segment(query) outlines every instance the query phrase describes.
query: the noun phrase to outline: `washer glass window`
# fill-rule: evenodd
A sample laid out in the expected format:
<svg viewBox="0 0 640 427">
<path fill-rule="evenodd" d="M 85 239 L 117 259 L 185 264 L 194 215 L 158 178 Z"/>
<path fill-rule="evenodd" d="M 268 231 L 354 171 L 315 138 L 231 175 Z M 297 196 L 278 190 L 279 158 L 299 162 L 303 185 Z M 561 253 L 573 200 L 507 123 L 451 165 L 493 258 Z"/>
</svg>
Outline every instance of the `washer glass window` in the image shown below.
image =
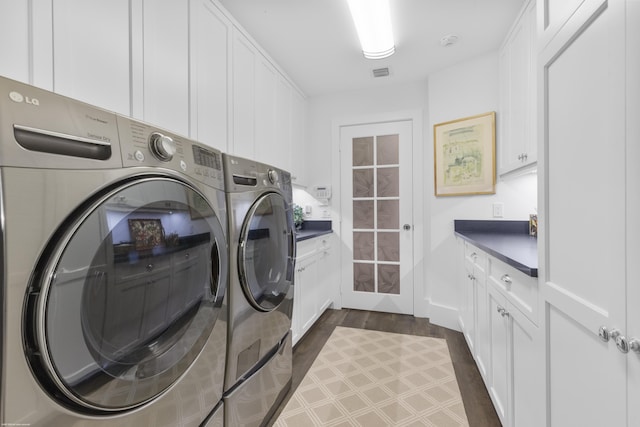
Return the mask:
<svg viewBox="0 0 640 427">
<path fill-rule="evenodd" d="M 292 281 L 293 269 L 293 250 L 294 240 L 292 212 L 289 205 L 279 193 L 267 193 L 258 199 L 251 208 L 245 221 L 241 235 L 239 261 L 240 279 L 245 294 L 252 305 L 262 311 L 270 311 L 278 307 L 285 298 Z"/>
<path fill-rule="evenodd" d="M 147 402 L 163 392 L 187 370 L 205 345 L 217 319 L 226 287 L 227 256 L 223 228 L 214 211 L 202 194 L 182 181 L 166 178 L 147 178 L 123 185 L 100 198 L 62 232 L 50 251 L 52 255 L 46 265 L 32 316 L 35 320 L 35 344 L 39 349 L 42 366 L 48 375 L 48 385 L 61 390 L 63 401 L 77 408 L 95 412 L 110 412 L 126 410 Z"/>
</svg>

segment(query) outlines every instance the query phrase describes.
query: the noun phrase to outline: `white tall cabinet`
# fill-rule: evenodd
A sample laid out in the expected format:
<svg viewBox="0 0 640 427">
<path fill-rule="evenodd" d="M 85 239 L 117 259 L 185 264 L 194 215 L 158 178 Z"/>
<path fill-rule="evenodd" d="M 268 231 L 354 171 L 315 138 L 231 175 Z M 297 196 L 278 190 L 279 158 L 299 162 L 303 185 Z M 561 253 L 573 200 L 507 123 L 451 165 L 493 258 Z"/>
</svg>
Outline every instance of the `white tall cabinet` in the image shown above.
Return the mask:
<svg viewBox="0 0 640 427">
<path fill-rule="evenodd" d="M 636 0 L 548 0 L 538 3 L 538 20 L 540 41 L 539 92 L 539 188 L 541 192 L 539 203 L 540 221 L 539 225 L 540 271 L 545 337 L 547 426 L 581 425 L 586 426 L 637 426 L 640 415 L 640 354 L 632 350 L 625 354 L 624 347 L 640 337 L 640 315 L 636 305 L 640 298 L 640 287 L 635 268 L 640 254 L 638 215 L 640 207 L 640 173 L 636 162 L 640 155 L 640 38 L 640 3 Z"/>
</svg>

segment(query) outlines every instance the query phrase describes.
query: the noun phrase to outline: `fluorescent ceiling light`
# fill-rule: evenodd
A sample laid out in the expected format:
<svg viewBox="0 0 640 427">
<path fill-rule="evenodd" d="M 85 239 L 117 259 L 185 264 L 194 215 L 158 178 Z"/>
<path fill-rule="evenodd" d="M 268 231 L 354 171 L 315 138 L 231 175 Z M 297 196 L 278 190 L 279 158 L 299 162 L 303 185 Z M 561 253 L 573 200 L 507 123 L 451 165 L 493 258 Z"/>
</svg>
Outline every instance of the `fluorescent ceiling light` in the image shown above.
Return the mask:
<svg viewBox="0 0 640 427">
<path fill-rule="evenodd" d="M 395 49 L 391 25 L 389 2 L 388 0 L 347 0 L 357 31 L 365 58 L 372 59 L 380 59 L 388 57 L 394 53 Z"/>
</svg>

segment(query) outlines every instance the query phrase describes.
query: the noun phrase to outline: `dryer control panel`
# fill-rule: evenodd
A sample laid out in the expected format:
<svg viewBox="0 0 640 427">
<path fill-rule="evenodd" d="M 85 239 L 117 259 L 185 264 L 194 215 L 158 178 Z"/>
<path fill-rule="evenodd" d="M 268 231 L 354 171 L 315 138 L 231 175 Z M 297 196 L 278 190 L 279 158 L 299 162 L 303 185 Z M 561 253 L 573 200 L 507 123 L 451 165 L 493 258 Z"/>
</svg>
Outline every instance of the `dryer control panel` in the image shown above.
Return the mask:
<svg viewBox="0 0 640 427">
<path fill-rule="evenodd" d="M 122 116 L 117 117 L 123 165 L 127 167 L 145 166 L 162 167 L 183 173 L 201 182 L 217 189 L 224 190 L 224 177 L 222 167 L 222 155 L 220 151 L 190 139 L 133 119 Z"/>
</svg>

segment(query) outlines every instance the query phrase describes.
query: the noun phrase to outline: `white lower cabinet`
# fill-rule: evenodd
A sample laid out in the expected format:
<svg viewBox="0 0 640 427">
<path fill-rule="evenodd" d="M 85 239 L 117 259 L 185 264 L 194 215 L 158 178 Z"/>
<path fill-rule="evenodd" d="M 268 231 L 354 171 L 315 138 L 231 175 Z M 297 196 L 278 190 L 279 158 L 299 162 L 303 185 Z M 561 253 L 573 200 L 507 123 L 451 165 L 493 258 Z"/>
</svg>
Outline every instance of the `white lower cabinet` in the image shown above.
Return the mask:
<svg viewBox="0 0 640 427">
<path fill-rule="evenodd" d="M 337 266 L 333 264 L 333 252 L 331 246 L 331 235 L 319 237 L 298 242 L 294 283 L 294 295 L 292 329 L 292 337 L 294 346 L 313 325 L 327 308 L 331 305 L 333 292 L 331 287 L 332 283 L 337 286 L 337 281 L 332 280 L 333 272 L 337 272 Z"/>
<path fill-rule="evenodd" d="M 462 242 L 464 246 L 464 266 L 462 279 L 463 299 L 460 316 L 462 331 L 469 346 L 501 422 L 505 426 L 544 426 L 544 404 L 543 357 L 540 353 L 542 346 L 538 328 L 531 318 L 531 311 L 526 309 L 535 304 L 523 304 L 531 298 L 537 300 L 537 280 L 523 274 L 466 242 Z M 509 286 L 505 286 L 503 278 L 509 282 Z"/>
</svg>

